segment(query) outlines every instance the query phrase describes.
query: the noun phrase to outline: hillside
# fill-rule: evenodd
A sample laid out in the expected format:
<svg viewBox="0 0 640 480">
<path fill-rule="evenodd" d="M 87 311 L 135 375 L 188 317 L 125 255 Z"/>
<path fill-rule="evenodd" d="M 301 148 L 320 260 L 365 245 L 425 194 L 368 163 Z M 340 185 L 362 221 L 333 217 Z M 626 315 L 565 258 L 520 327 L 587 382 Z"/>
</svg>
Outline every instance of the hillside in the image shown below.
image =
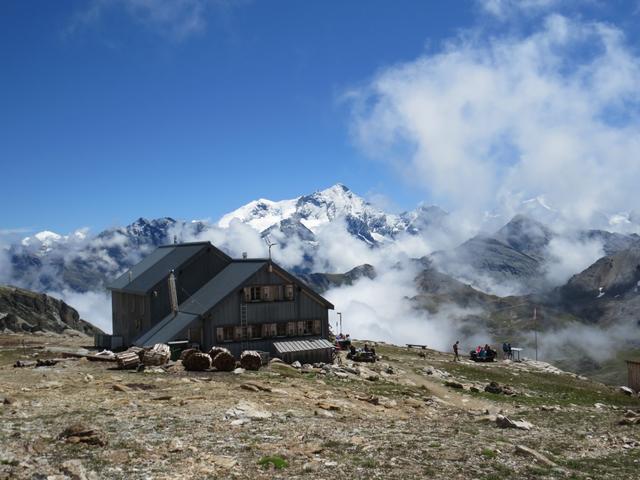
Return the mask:
<svg viewBox="0 0 640 480">
<path fill-rule="evenodd" d="M 0 286 L 0 332 L 43 332 L 62 333 L 74 331 L 89 335 L 101 332 L 98 328 L 81 319 L 77 311 L 62 301 L 50 296 L 10 286 Z"/>
<path fill-rule="evenodd" d="M 233 478 L 244 479 L 335 478 L 405 479 L 437 478 L 485 480 L 511 478 L 636 479 L 640 455 L 640 399 L 626 395 L 613 388 L 560 371 L 540 362 L 477 364 L 465 360 L 453 363 L 451 355 L 431 350 L 413 350 L 381 344 L 376 347 L 383 359 L 375 364 L 295 368 L 275 362 L 255 373 L 185 372 L 179 363 L 140 372 L 111 370 L 108 363 L 63 358 L 55 366 L 17 369 L 11 366 L 16 359 L 52 358 L 63 345 L 30 343 L 42 337 L 27 337 L 26 353 L 17 338 L 0 337 L 0 444 L 0 478 L 101 478 L 124 479 L 161 478 Z M 500 385 L 490 387 L 496 394 L 484 390 L 491 381 Z"/>
</svg>

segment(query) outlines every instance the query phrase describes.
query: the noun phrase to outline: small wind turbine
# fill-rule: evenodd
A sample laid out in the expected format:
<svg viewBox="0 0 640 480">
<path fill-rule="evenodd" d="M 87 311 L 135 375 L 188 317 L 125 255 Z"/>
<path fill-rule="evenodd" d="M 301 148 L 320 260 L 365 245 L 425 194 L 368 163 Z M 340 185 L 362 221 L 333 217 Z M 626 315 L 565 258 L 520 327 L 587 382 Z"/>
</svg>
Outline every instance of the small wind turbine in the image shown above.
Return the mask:
<svg viewBox="0 0 640 480">
<path fill-rule="evenodd" d="M 271 248 L 276 245 L 278 244 L 274 242 L 273 243 L 269 235 L 268 235 L 264 237 L 264 240 L 267 246 L 268 246 L 269 256 L 269 260 L 270 262 L 272 257 L 271 254 Z"/>
</svg>

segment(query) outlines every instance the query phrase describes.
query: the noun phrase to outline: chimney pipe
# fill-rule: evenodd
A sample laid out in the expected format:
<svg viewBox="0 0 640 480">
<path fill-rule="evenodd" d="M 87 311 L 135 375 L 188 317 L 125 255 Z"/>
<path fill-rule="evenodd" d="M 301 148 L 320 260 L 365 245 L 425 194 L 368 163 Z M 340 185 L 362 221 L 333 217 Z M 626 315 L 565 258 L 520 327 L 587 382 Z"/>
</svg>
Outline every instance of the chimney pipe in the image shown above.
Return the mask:
<svg viewBox="0 0 640 480">
<path fill-rule="evenodd" d="M 243 252 L 242 255 L 242 257 L 245 261 L 248 257 L 247 252 Z"/>
<path fill-rule="evenodd" d="M 172 312 L 176 315 L 178 310 L 178 305 L 176 285 L 176 278 L 172 269 L 168 278 L 168 283 L 170 300 L 170 304 Z"/>
<path fill-rule="evenodd" d="M 131 283 L 133 278 L 132 273 L 132 272 L 130 269 L 128 272 L 128 279 L 129 283 Z"/>
</svg>

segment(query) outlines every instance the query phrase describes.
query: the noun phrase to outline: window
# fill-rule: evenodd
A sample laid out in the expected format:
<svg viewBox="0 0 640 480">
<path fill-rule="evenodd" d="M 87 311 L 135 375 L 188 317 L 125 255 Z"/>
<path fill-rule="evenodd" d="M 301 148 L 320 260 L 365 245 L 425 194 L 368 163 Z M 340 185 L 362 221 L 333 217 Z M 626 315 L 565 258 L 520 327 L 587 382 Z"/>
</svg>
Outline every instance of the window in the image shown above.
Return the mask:
<svg viewBox="0 0 640 480">
<path fill-rule="evenodd" d="M 277 334 L 277 328 L 275 323 L 270 323 L 266 324 L 262 324 L 262 337 L 266 338 L 270 338 L 276 336 Z"/>
<path fill-rule="evenodd" d="M 294 296 L 294 286 L 290 284 L 285 286 L 285 299 L 288 300 L 293 300 Z"/>
<path fill-rule="evenodd" d="M 244 296 L 244 301 L 247 302 L 251 301 L 251 290 L 249 287 L 245 287 L 243 290 Z"/>
<path fill-rule="evenodd" d="M 243 327 L 237 326 L 235 327 L 234 328 L 234 332 L 233 339 L 236 341 L 241 341 L 243 338 Z M 246 334 L 246 330 L 244 330 L 245 332 Z"/>
<path fill-rule="evenodd" d="M 281 322 L 276 324 L 276 335 L 279 337 L 283 337 L 287 335 L 287 326 L 288 324 L 284 322 Z"/>
<path fill-rule="evenodd" d="M 219 343 L 225 341 L 224 332 L 224 328 L 220 327 L 216 328 L 216 342 Z"/>
<path fill-rule="evenodd" d="M 300 322 L 297 322 L 297 335 L 304 335 L 305 333 L 305 326 L 306 322 L 302 321 L 298 321 Z"/>
<path fill-rule="evenodd" d="M 316 335 L 320 335 L 322 330 L 322 325 L 320 320 L 314 320 L 313 323 L 313 334 Z"/>
<path fill-rule="evenodd" d="M 251 287 L 250 290 L 250 300 L 253 301 L 260 301 L 261 299 L 261 288 L 259 287 Z"/>
<path fill-rule="evenodd" d="M 232 341 L 234 338 L 234 330 L 235 330 L 233 326 L 225 326 L 227 327 L 223 327 L 223 341 Z"/>
<path fill-rule="evenodd" d="M 262 338 L 262 325 L 249 325 L 247 328 L 248 338 L 254 339 L 258 340 L 256 339 Z"/>
<path fill-rule="evenodd" d="M 275 285 L 277 286 L 273 286 L 274 294 L 274 300 L 280 301 L 284 299 L 283 285 Z"/>
<path fill-rule="evenodd" d="M 310 320 L 303 322 L 304 326 L 303 334 L 306 335 L 311 335 L 313 332 L 313 320 Z"/>
<path fill-rule="evenodd" d="M 290 336 L 296 336 L 297 332 L 296 327 L 296 322 L 288 322 L 287 325 L 287 335 Z"/>
</svg>

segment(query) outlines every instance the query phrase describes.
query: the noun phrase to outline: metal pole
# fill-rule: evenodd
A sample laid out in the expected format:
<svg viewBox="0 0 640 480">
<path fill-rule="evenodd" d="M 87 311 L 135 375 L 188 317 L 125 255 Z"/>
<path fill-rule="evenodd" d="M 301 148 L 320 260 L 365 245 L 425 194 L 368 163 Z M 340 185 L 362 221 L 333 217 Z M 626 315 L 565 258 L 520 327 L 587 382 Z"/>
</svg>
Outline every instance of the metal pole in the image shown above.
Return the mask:
<svg viewBox="0 0 640 480">
<path fill-rule="evenodd" d="M 534 307 L 533 318 L 534 322 L 535 340 L 535 356 L 537 362 L 538 360 L 538 334 L 537 315 L 537 311 L 536 307 Z"/>
<path fill-rule="evenodd" d="M 336 312 L 339 317 L 339 332 L 342 336 L 342 313 L 340 312 Z"/>
</svg>

